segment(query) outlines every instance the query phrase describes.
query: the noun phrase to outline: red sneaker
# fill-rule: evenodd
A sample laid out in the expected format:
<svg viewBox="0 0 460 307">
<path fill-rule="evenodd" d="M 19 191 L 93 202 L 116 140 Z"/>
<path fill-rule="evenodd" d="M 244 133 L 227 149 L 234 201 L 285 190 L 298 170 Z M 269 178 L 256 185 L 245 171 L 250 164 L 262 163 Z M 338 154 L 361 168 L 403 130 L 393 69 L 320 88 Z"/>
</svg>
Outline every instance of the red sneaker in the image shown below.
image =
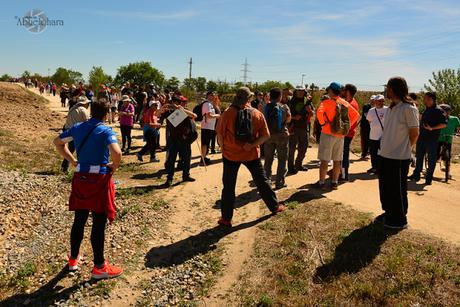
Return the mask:
<svg viewBox="0 0 460 307">
<path fill-rule="evenodd" d="M 222 226 L 231 227 L 232 227 L 231 221 L 228 221 L 222 218 L 220 220 L 219 218 L 218 224 Z"/>
<path fill-rule="evenodd" d="M 288 208 L 283 204 L 279 204 L 278 208 L 274 211 L 273 210 L 273 214 L 276 214 L 284 211 Z"/>
<path fill-rule="evenodd" d="M 81 257 L 79 254 L 76 259 L 71 259 L 71 258 L 69 255 L 68 262 L 68 270 L 72 272 L 77 271 L 78 269 L 78 264 L 81 259 Z"/>
<path fill-rule="evenodd" d="M 98 268 L 94 266 L 91 274 L 92 278 L 97 280 L 101 279 L 114 278 L 119 276 L 123 273 L 123 269 L 120 268 L 115 266 L 110 265 L 106 260 L 104 263 L 104 267 L 102 268 Z"/>
</svg>

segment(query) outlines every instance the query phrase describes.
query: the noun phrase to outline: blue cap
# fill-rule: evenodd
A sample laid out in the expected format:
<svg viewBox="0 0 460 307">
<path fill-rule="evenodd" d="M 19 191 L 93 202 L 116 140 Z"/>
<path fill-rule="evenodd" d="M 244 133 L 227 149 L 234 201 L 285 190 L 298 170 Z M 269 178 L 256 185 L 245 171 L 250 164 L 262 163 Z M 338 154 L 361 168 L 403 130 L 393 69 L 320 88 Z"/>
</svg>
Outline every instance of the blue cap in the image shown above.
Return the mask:
<svg viewBox="0 0 460 307">
<path fill-rule="evenodd" d="M 343 87 L 340 83 L 334 82 L 332 82 L 327 88 L 327 89 L 331 89 L 335 91 L 339 91 L 343 89 Z"/>
</svg>

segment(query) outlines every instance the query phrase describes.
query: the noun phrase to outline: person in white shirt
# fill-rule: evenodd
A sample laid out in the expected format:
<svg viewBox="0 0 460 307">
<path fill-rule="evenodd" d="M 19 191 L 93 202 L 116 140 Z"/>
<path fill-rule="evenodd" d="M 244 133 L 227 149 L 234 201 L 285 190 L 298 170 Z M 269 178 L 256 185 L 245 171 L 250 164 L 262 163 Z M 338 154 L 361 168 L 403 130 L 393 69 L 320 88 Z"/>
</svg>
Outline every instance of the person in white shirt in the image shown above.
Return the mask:
<svg viewBox="0 0 460 307">
<path fill-rule="evenodd" d="M 383 95 L 375 95 L 373 102 L 375 106 L 368 111 L 366 118 L 370 125 L 370 144 L 371 163 L 372 167 L 367 172 L 371 174 L 377 174 L 378 170 L 378 150 L 380 146 L 380 140 L 383 134 L 384 124 L 384 120 L 388 107 L 384 105 L 385 99 Z"/>
<path fill-rule="evenodd" d="M 200 165 L 202 166 L 210 164 L 211 160 L 207 156 L 209 147 L 212 140 L 215 134 L 216 122 L 220 115 L 216 113 L 215 109 L 212 103 L 214 99 L 215 93 L 211 91 L 207 93 L 206 98 L 202 106 L 202 111 L 203 119 L 201 122 L 201 143 L 202 159 Z"/>
</svg>

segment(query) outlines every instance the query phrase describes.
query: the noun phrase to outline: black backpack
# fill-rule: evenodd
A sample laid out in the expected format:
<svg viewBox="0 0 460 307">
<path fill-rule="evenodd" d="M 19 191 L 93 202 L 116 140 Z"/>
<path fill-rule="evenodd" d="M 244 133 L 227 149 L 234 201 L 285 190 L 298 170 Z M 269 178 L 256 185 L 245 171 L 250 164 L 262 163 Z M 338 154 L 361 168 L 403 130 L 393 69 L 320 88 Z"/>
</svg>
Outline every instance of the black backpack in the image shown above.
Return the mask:
<svg viewBox="0 0 460 307">
<path fill-rule="evenodd" d="M 237 109 L 237 116 L 235 124 L 235 139 L 244 142 L 251 142 L 253 139 L 252 113 L 253 108 L 242 109 L 236 106 L 232 106 Z"/>
<path fill-rule="evenodd" d="M 278 103 L 270 103 L 266 106 L 265 111 L 265 116 L 269 130 L 271 134 L 274 134 L 282 132 L 283 125 L 282 120 L 283 111 L 281 107 Z"/>
<path fill-rule="evenodd" d="M 202 121 L 203 119 L 202 109 L 203 105 L 206 101 L 203 101 L 203 102 L 197 105 L 193 108 L 193 113 L 197 115 L 197 118 L 196 116 L 195 121 Z"/>
</svg>

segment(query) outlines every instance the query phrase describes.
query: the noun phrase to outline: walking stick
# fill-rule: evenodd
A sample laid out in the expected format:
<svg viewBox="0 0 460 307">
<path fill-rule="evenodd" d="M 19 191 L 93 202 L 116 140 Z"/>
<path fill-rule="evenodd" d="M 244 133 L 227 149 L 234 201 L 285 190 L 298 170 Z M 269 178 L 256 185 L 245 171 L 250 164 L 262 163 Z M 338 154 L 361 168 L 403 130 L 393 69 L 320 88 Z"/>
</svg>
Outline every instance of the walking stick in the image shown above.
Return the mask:
<svg viewBox="0 0 460 307">
<path fill-rule="evenodd" d="M 198 138 L 196 141 L 196 142 L 198 149 L 200 153 L 201 158 L 205 168 L 205 171 L 207 171 L 207 166 L 202 152 L 198 142 Z"/>
</svg>

